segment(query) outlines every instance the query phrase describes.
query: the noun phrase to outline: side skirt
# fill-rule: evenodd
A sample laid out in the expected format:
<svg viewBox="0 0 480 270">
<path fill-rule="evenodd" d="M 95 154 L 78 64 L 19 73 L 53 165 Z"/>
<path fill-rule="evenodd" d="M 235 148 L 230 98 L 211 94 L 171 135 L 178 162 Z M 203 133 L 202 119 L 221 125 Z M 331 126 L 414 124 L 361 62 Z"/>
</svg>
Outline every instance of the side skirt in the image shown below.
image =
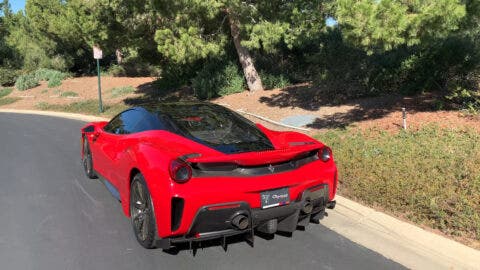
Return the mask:
<svg viewBox="0 0 480 270">
<path fill-rule="evenodd" d="M 112 196 L 120 202 L 121 202 L 120 195 L 120 194 L 117 188 L 112 185 L 108 180 L 96 171 L 94 171 L 97 176 L 98 176 L 101 181 L 106 187 L 108 191 L 112 194 Z"/>
</svg>

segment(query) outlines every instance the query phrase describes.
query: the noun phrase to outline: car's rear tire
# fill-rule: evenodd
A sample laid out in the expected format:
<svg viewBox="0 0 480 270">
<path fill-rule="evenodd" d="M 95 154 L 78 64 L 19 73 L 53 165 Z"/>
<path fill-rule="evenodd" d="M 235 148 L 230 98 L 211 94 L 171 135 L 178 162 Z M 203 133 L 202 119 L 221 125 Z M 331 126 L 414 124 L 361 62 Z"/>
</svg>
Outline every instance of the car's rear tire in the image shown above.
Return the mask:
<svg viewBox="0 0 480 270">
<path fill-rule="evenodd" d="M 97 177 L 93 169 L 93 161 L 92 154 L 90 150 L 89 144 L 87 138 L 84 138 L 83 153 L 83 158 L 82 162 L 84 170 L 85 173 L 88 178 L 92 179 L 96 179 Z"/>
<path fill-rule="evenodd" d="M 155 240 L 156 224 L 151 197 L 142 174 L 138 172 L 134 177 L 131 183 L 130 196 L 130 213 L 133 230 L 138 242 L 145 248 L 150 249 L 155 247 Z"/>
</svg>

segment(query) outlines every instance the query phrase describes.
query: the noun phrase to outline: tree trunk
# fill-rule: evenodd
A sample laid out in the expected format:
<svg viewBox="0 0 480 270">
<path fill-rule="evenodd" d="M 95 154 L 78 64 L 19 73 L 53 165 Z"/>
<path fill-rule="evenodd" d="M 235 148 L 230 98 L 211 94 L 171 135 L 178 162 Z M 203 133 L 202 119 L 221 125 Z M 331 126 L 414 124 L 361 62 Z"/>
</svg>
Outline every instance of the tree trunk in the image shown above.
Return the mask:
<svg viewBox="0 0 480 270">
<path fill-rule="evenodd" d="M 238 25 L 239 25 L 239 22 L 229 14 L 228 17 L 232 36 L 233 40 L 240 62 L 242 66 L 245 78 L 247 82 L 248 87 L 250 91 L 264 90 L 262 84 L 261 79 L 256 70 L 254 65 L 253 60 L 249 53 L 247 49 L 241 45 L 240 33 Z"/>
</svg>

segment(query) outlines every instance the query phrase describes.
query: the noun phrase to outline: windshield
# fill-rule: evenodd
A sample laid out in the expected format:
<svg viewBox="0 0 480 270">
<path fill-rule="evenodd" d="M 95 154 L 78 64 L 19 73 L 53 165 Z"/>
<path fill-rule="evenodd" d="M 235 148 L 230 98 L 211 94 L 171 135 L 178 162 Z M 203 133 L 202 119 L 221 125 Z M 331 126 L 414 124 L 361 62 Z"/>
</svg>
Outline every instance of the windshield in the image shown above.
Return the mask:
<svg viewBox="0 0 480 270">
<path fill-rule="evenodd" d="M 236 113 L 218 105 L 206 103 L 182 104 L 164 104 L 158 110 L 158 116 L 163 123 L 165 123 L 173 129 L 172 131 L 176 133 L 213 148 L 224 153 L 234 153 L 269 150 L 274 149 L 270 141 L 253 123 Z"/>
</svg>

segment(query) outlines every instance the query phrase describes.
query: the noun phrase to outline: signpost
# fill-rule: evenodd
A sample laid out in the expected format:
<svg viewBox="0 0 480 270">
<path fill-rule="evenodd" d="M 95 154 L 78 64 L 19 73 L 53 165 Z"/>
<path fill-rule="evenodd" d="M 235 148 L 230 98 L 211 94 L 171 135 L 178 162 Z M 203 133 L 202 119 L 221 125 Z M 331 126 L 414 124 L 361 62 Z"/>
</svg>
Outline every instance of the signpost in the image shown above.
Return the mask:
<svg viewBox="0 0 480 270">
<path fill-rule="evenodd" d="M 101 49 L 98 45 L 94 45 L 93 47 L 93 51 L 94 59 L 96 59 L 97 63 L 98 82 L 98 87 L 99 105 L 99 112 L 101 113 L 103 112 L 103 108 L 101 94 L 101 83 L 100 64 L 100 59 L 104 58 L 103 57 L 103 53 Z"/>
</svg>

